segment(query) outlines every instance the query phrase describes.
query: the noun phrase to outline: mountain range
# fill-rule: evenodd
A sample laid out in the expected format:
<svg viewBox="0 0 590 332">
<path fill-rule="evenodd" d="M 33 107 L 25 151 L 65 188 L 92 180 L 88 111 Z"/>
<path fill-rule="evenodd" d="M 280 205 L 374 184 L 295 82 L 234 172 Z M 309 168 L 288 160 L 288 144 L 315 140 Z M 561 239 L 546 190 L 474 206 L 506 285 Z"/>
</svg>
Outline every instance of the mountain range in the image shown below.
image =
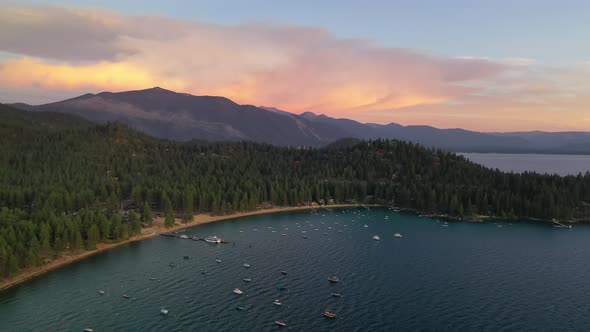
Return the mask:
<svg viewBox="0 0 590 332">
<path fill-rule="evenodd" d="M 224 97 L 210 96 L 196 96 L 155 87 L 150 89 L 114 93 L 106 92 L 85 95 L 57 102 L 35 106 L 22 103 L 12 104 L 12 107 L 33 111 L 72 114 L 97 123 L 120 122 L 155 137 L 181 141 L 197 140 L 231 141 L 247 140 L 285 146 L 324 146 L 343 138 L 373 139 L 380 138 L 396 139 L 415 142 L 426 146 L 462 152 L 532 153 L 590 154 L 590 132 L 539 132 L 484 133 L 460 129 L 440 129 L 429 126 L 404 126 L 394 123 L 384 125 L 358 122 L 350 119 L 339 119 L 307 112 L 300 114 L 294 114 L 271 107 L 259 107 L 251 105 L 240 105 Z"/>
</svg>

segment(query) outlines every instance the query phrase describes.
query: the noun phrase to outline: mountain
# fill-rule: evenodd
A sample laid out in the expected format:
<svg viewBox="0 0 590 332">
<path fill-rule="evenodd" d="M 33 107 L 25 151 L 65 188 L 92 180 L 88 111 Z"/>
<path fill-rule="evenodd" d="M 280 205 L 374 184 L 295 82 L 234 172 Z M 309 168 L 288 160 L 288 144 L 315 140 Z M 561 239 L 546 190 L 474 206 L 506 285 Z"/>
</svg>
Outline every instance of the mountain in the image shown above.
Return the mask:
<svg viewBox="0 0 590 332">
<path fill-rule="evenodd" d="M 26 110 L 72 114 L 99 123 L 120 122 L 155 137 L 181 141 L 187 141 L 195 139 L 221 141 L 253 141 L 285 146 L 324 146 L 343 138 L 372 139 L 383 138 L 409 141 L 432 147 L 459 152 L 538 153 L 590 154 L 590 133 L 578 132 L 551 133 L 545 132 L 484 133 L 460 129 L 440 129 L 428 126 L 404 126 L 394 123 L 386 124 L 362 123 L 348 119 L 339 119 L 307 112 L 300 114 L 293 114 L 273 107 L 240 105 L 224 97 L 208 96 L 196 96 L 155 87 L 150 89 L 115 93 L 107 92 L 88 94 L 62 101 L 37 106 L 18 104 L 11 105 Z"/>
<path fill-rule="evenodd" d="M 322 123 L 314 123 L 298 117 L 290 117 L 250 105 L 239 105 L 224 97 L 206 96 L 196 96 L 170 91 L 157 87 L 151 89 L 116 93 L 104 92 L 97 94 L 87 94 L 63 101 L 37 106 L 19 104 L 19 107 L 27 110 L 60 112 L 79 116 L 98 123 L 121 122 L 155 137 L 183 141 L 195 139 L 222 141 L 230 141 L 247 140 L 278 145 L 307 146 L 317 146 L 326 144 L 340 137 L 345 137 L 346 133 L 337 128 L 332 128 Z"/>
</svg>

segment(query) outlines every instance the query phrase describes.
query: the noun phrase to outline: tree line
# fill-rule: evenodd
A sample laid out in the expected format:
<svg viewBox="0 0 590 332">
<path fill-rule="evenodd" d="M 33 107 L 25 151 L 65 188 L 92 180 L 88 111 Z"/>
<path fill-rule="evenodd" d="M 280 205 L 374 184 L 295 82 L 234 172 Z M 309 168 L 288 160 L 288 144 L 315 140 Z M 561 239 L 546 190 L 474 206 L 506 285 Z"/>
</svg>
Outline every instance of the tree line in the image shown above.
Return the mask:
<svg viewBox="0 0 590 332">
<path fill-rule="evenodd" d="M 154 139 L 119 124 L 61 128 L 38 127 L 20 123 L 2 123 L 0 129 L 0 276 L 9 276 L 24 268 L 37 265 L 68 250 L 93 249 L 101 242 L 126 240 L 152 223 L 152 211 L 162 211 L 167 226 L 173 225 L 175 216 L 188 223 L 196 212 L 222 214 L 256 209 L 262 203 L 283 206 L 307 205 L 313 203 L 373 203 L 412 209 L 422 213 L 441 214 L 457 217 L 488 215 L 505 218 L 588 219 L 590 212 L 590 174 L 562 177 L 532 173 L 512 174 L 484 168 L 454 154 L 393 140 L 373 140 L 318 149 L 277 147 L 249 142 L 174 142 Z"/>
</svg>

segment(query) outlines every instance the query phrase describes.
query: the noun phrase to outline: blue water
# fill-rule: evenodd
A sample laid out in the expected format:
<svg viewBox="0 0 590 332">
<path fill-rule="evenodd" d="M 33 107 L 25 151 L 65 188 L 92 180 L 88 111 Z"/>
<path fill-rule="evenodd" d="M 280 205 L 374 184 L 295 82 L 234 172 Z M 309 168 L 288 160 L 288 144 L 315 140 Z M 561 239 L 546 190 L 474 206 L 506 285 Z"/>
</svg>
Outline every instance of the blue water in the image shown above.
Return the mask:
<svg viewBox="0 0 590 332">
<path fill-rule="evenodd" d="M 527 171 L 543 174 L 557 174 L 562 176 L 571 175 L 585 174 L 585 172 L 590 171 L 590 155 L 553 155 L 531 154 L 507 154 L 485 153 L 461 153 L 461 155 L 474 162 L 493 169 L 498 169 L 502 171 L 520 173 Z"/>
<path fill-rule="evenodd" d="M 578 226 L 570 230 L 538 224 L 485 224 L 451 223 L 446 227 L 436 220 L 397 213 L 383 209 L 344 210 L 285 213 L 250 217 L 200 226 L 186 231 L 189 236 L 217 235 L 232 242 L 218 245 L 172 238 L 159 237 L 117 248 L 83 261 L 70 265 L 0 294 L 0 331 L 80 331 L 88 326 L 97 331 L 273 331 L 280 329 L 273 321 L 284 318 L 288 325 L 284 331 L 545 331 L 590 330 L 590 316 L 588 272 L 590 268 L 590 227 Z M 333 321 L 321 316 L 326 308 L 336 312 L 339 317 Z M 342 282 L 331 285 L 326 278 L 336 274 Z M 231 293 L 236 286 L 245 292 L 241 296 Z M 282 307 L 272 305 L 275 298 L 283 301 Z M 159 313 L 163 306 L 170 311 L 166 317 Z M 402 240 L 392 237 L 397 231 L 403 235 Z M 341 298 L 331 297 L 332 292 L 343 293 Z M 286 285 L 286 290 L 276 290 L 278 284 Z M 253 278 L 249 284 L 241 280 L 246 277 Z M 236 306 L 245 306 L 247 310 L 237 311 Z M 376 233 L 382 241 L 371 240 Z M 108 293 L 100 296 L 100 288 Z M 248 270 L 243 263 L 252 264 Z M 131 299 L 121 298 L 128 293 Z"/>
</svg>

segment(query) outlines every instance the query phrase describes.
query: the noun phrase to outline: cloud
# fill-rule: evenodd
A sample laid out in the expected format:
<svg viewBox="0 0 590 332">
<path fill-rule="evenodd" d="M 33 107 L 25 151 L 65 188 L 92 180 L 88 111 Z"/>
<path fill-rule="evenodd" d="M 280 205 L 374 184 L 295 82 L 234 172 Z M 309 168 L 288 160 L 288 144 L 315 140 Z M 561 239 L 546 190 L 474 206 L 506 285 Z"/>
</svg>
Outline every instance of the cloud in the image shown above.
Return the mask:
<svg viewBox="0 0 590 332">
<path fill-rule="evenodd" d="M 55 91 L 55 95 L 63 96 L 64 91 L 79 92 L 119 91 L 159 86 L 178 91 L 202 95 L 222 95 L 241 103 L 273 106 L 292 112 L 310 111 L 354 118 L 364 121 L 441 124 L 446 126 L 453 117 L 447 114 L 462 114 L 457 119 L 467 119 L 471 127 L 485 127 L 492 113 L 529 108 L 540 99 L 555 106 L 582 93 L 576 86 L 587 86 L 588 81 L 573 69 L 566 73 L 557 68 L 545 68 L 532 59 L 513 58 L 496 60 L 487 58 L 461 57 L 446 57 L 412 49 L 379 47 L 370 40 L 339 38 L 322 28 L 279 24 L 250 23 L 231 26 L 153 16 L 130 16 L 106 10 L 68 7 L 28 6 L 1 6 L 0 11 L 0 51 L 12 56 L 0 61 L 0 90 L 43 91 Z M 565 87 L 555 82 L 568 82 Z"/>
</svg>

